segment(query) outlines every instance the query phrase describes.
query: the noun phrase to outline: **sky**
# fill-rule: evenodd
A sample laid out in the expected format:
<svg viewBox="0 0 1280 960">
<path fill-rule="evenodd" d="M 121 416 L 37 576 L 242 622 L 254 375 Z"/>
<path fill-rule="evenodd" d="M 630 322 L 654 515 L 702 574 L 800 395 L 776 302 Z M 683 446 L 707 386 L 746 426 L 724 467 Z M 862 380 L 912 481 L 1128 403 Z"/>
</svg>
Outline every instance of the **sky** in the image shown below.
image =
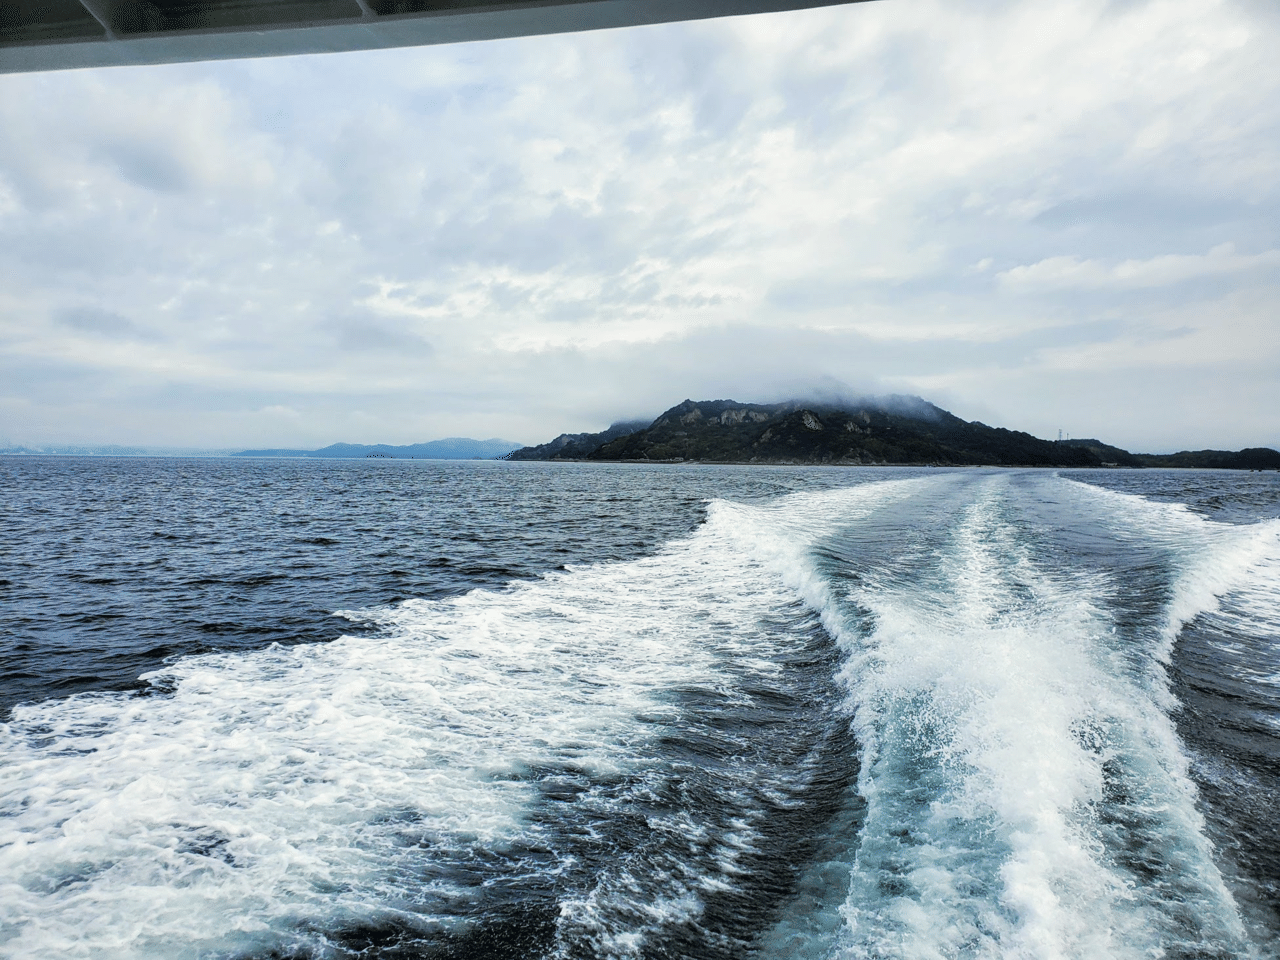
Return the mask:
<svg viewBox="0 0 1280 960">
<path fill-rule="evenodd" d="M 1280 445 L 1280 11 L 1273 0 L 880 0 L 815 10 L 482 43 L 270 59 L 0 76 L 0 443 L 108 443 L 240 448 L 417 442 L 457 435 L 530 443 L 658 413 L 686 398 L 754 401 L 899 393 L 920 395 L 963 417 L 1055 438 L 1059 430 L 1145 452 Z"/>
</svg>

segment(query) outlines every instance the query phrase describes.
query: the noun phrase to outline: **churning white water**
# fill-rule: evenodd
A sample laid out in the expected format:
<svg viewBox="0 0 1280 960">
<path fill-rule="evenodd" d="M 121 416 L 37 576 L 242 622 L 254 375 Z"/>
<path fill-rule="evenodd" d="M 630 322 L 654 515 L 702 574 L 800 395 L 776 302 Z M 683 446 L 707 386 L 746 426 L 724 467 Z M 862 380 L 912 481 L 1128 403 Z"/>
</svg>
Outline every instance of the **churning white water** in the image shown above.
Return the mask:
<svg viewBox="0 0 1280 960">
<path fill-rule="evenodd" d="M 586 563 L 503 588 L 344 613 L 361 631 L 332 642 L 182 658 L 149 676 L 148 696 L 100 693 L 21 706 L 0 732 L 0 957 L 128 958 L 531 955 L 581 957 L 765 955 L 846 958 L 1114 958 L 1269 956 L 1244 924 L 1205 825 L 1178 732 L 1167 664 L 1184 624 L 1211 615 L 1276 636 L 1280 524 L 1220 525 L 1184 510 L 1044 474 L 970 473 L 878 482 L 750 504 L 714 501 L 697 532 L 637 561 Z M 1223 641 L 1264 686 L 1278 679 L 1237 641 Z"/>
</svg>

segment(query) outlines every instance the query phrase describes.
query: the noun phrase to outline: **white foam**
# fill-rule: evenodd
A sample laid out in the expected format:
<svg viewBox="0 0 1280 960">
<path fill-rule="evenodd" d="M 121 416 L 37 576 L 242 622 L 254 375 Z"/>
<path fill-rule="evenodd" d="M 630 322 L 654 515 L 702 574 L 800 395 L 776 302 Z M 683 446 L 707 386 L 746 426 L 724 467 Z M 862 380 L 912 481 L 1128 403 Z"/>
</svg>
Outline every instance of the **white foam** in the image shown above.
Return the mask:
<svg viewBox="0 0 1280 960">
<path fill-rule="evenodd" d="M 542 828 L 525 820 L 539 771 L 562 769 L 601 779 L 644 768 L 670 704 L 665 692 L 692 682 L 733 693 L 735 679 L 722 668 L 776 670 L 756 623 L 762 615 L 795 603 L 795 585 L 822 592 L 799 556 L 802 537 L 752 518 L 788 512 L 712 504 L 709 521 L 692 537 L 634 563 L 586 566 L 500 591 L 476 591 L 448 602 L 410 601 L 392 609 L 348 616 L 378 621 L 385 636 L 349 636 L 330 643 L 186 659 L 149 677 L 169 694 L 140 698 L 98 694 L 21 708 L 0 734 L 0 948 L 8 958 L 164 958 L 223 955 L 294 943 L 321 949 L 325 929 L 391 918 L 426 931 L 450 923 L 448 903 L 476 892 L 419 876 L 422 861 L 464 857 L 471 848 L 515 856 Z M 751 845 L 751 824 L 724 840 L 721 877 L 672 880 L 666 900 L 652 904 L 654 930 L 675 914 L 697 914 L 703 890 L 734 883 L 734 850 Z M 894 485 L 807 497 L 810 540 L 821 529 L 816 519 L 831 504 L 888 496 Z M 641 928 L 609 934 L 638 948 L 648 934 Z M 589 914 L 590 895 L 564 915 Z"/>
<path fill-rule="evenodd" d="M 1018 501 L 1007 480 L 960 473 L 791 496 L 761 506 L 714 502 L 700 531 L 641 561 L 583 566 L 530 584 L 348 615 L 380 624 L 384 635 L 182 661 L 151 677 L 170 694 L 141 698 L 96 695 L 22 708 L 0 733 L 0 953 L 9 958 L 164 958 L 324 946 L 325 930 L 388 918 L 428 931 L 454 922 L 450 904 L 482 893 L 447 878 L 423 881 L 422 863 L 465 860 L 472 850 L 500 859 L 539 845 L 546 825 L 528 814 L 538 798 L 537 777 L 557 770 L 599 781 L 631 777 L 642 791 L 677 690 L 698 685 L 744 704 L 743 674 L 762 682 L 779 673 L 779 642 L 759 621 L 804 601 L 846 648 L 849 706 L 863 750 L 860 785 L 868 815 L 834 949 L 844 957 L 1131 957 L 1155 955 L 1174 935 L 1158 893 L 1137 886 L 1113 860 L 1118 834 L 1099 819 L 1111 763 L 1134 793 L 1125 806 L 1184 875 L 1182 894 L 1227 943 L 1239 938 L 1239 921 L 1212 863 L 1171 722 L 1162 670 L 1126 672 L 1130 651 L 1117 650 L 1102 573 L 1067 578 L 1044 568 L 1006 514 Z M 602 956 L 640 956 L 673 924 L 698 921 L 708 897 L 734 890 L 761 831 L 746 801 L 742 815 L 717 835 L 683 809 L 651 815 L 650 830 L 711 847 L 713 872 L 622 858 L 560 903 L 559 931 L 566 956 L 591 943 Z M 1048 478 L 1056 494 L 1076 496 L 1138 543 L 1165 536 L 1179 562 L 1172 600 L 1150 646 L 1158 659 L 1181 623 L 1231 594 L 1270 603 L 1262 587 L 1276 555 L 1274 528 L 1222 531 L 1189 513 Z M 888 541 L 851 596 L 837 589 L 816 552 L 835 532 L 897 503 L 932 511 L 957 501 L 968 504 L 946 545 L 912 582 L 901 579 L 903 541 Z"/>
<path fill-rule="evenodd" d="M 815 569 L 810 551 L 831 530 L 833 523 L 857 520 L 917 489 L 917 481 L 887 481 L 845 490 L 795 494 L 765 505 L 745 505 L 715 500 L 708 507 L 708 521 L 690 542 L 699 590 L 712 590 L 718 613 L 693 625 L 697 644 L 734 670 L 749 670 L 762 679 L 778 673 L 776 636 L 759 631 L 758 620 L 763 612 L 785 610 L 802 597 L 814 610 L 830 610 L 830 586 Z M 708 895 L 732 890 L 739 882 L 741 857 L 755 848 L 761 811 L 754 810 L 714 838 L 712 859 L 718 872 L 688 875 L 685 867 L 656 878 L 652 862 L 639 866 L 625 858 L 617 867 L 604 869 L 589 888 L 561 904 L 559 956 L 579 956 L 585 943 L 600 957 L 634 957 L 662 941 L 664 930 L 676 924 L 698 921 Z M 704 828 L 681 809 L 649 818 L 649 828 L 692 845 L 708 841 Z M 730 677 L 687 676 L 687 684 L 717 685 L 721 692 L 732 693 L 734 685 Z M 658 558 L 669 562 L 672 551 Z M 643 881 L 634 871 L 645 870 Z"/>
<path fill-rule="evenodd" d="M 1163 545 L 1177 568 L 1177 575 L 1162 630 L 1161 660 L 1167 662 L 1179 630 L 1198 615 L 1220 612 L 1223 598 L 1230 597 L 1237 609 L 1256 620 L 1260 632 L 1273 635 L 1280 618 L 1280 518 L 1246 525 L 1219 523 L 1197 514 L 1182 504 L 1165 503 L 1073 481 L 1064 481 L 1082 502 L 1104 507 L 1117 539 Z"/>
<path fill-rule="evenodd" d="M 1094 574 L 1063 581 L 1038 568 L 1025 538 L 1003 515 L 1013 502 L 1006 477 L 996 477 L 965 510 L 935 563 L 910 582 L 866 580 L 852 598 L 875 618 L 869 635 L 843 632 L 852 654 L 846 675 L 865 758 L 860 787 L 869 804 L 864 836 L 845 910 L 849 925 L 838 951 L 846 957 L 1144 957 L 1158 955 L 1179 936 L 1162 893 L 1137 886 L 1114 859 L 1129 836 L 1116 834 L 1100 816 L 1111 802 L 1103 796 L 1108 762 L 1117 762 L 1133 795 L 1120 813 L 1142 822 L 1148 840 L 1183 873 L 1179 896 L 1193 902 L 1209 938 L 1221 944 L 1240 945 L 1243 932 L 1232 902 L 1212 861 L 1174 730 L 1147 678 L 1128 675 L 1113 647 L 1104 580 Z"/>
</svg>

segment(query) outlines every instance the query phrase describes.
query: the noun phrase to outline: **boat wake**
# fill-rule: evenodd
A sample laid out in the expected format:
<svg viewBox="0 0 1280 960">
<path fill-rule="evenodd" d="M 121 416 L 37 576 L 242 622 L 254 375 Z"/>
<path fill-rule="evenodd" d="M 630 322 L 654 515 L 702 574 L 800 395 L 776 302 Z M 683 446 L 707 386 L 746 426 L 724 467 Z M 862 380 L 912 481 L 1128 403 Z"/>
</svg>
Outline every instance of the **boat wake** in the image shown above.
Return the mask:
<svg viewBox="0 0 1280 960">
<path fill-rule="evenodd" d="M 586 564 L 501 589 L 342 614 L 365 628 L 334 642 L 184 658 L 148 676 L 147 695 L 92 694 L 19 707 L 0 734 L 0 955 L 12 958 L 341 957 L 1261 957 L 1274 955 L 1263 914 L 1240 907 L 1258 887 L 1258 864 L 1222 856 L 1219 821 L 1205 815 L 1170 665 L 1189 630 L 1223 650 L 1219 671 L 1275 699 L 1280 524 L 1218 525 L 1183 509 L 1043 474 L 961 472 L 793 495 L 758 505 L 713 501 L 699 530 L 640 561 Z"/>
</svg>

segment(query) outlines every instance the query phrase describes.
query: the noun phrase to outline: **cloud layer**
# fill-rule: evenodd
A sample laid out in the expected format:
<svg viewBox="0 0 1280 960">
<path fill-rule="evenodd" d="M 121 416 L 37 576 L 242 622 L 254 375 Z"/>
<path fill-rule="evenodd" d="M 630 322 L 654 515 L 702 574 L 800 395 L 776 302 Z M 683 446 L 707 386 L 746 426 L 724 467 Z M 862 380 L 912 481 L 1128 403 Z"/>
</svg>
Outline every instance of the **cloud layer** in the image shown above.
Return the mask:
<svg viewBox="0 0 1280 960">
<path fill-rule="evenodd" d="M 1058 428 L 1140 449 L 1280 443 L 1280 60 L 1280 15 L 1263 0 L 1002 0 L 960 5 L 934 0 L 887 0 L 796 13 L 456 46 L 241 62 L 0 76 L 0 438 L 27 441 L 299 446 L 337 441 L 405 443 L 456 434 L 532 441 L 658 410 L 687 396 L 760 400 L 840 388 L 920 393 L 960 414 L 1053 436 Z"/>
</svg>

